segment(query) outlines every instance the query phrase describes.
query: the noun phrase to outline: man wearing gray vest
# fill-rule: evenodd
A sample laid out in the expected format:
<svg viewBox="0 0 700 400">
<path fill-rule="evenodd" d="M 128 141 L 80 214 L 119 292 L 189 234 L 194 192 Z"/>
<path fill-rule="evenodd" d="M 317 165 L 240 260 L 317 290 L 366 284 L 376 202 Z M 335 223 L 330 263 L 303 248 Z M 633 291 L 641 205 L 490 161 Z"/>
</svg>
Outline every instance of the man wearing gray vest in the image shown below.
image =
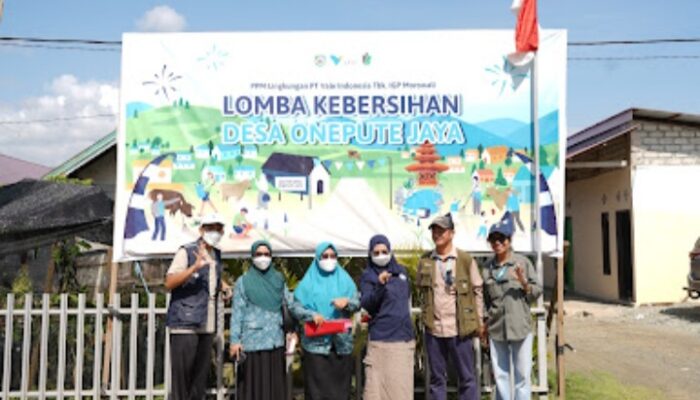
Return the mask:
<svg viewBox="0 0 700 400">
<path fill-rule="evenodd" d="M 197 400 L 204 399 L 211 359 L 212 343 L 216 325 L 216 297 L 221 290 L 224 294 L 224 299 L 231 298 L 231 288 L 221 280 L 222 263 L 220 250 L 216 248 L 223 234 L 225 224 L 220 217 L 214 214 L 203 217 L 199 227 L 200 237 L 195 241 L 182 246 L 176 253 L 167 273 L 165 283 L 166 288 L 171 291 L 171 300 L 167 311 L 166 324 L 170 328 L 171 388 L 169 398 L 173 400 Z"/>
<path fill-rule="evenodd" d="M 425 347 L 430 368 L 430 400 L 445 400 L 447 396 L 447 358 L 454 360 L 458 381 L 458 399 L 463 400 L 477 400 L 481 396 L 475 375 L 473 340 L 475 335 L 484 335 L 483 320 L 483 281 L 476 262 L 472 258 L 469 253 L 458 250 L 453 244 L 454 224 L 450 213 L 433 219 L 429 227 L 435 247 L 433 251 L 423 254 L 419 262 L 416 279 L 419 290 L 422 318 L 425 328 Z"/>
</svg>

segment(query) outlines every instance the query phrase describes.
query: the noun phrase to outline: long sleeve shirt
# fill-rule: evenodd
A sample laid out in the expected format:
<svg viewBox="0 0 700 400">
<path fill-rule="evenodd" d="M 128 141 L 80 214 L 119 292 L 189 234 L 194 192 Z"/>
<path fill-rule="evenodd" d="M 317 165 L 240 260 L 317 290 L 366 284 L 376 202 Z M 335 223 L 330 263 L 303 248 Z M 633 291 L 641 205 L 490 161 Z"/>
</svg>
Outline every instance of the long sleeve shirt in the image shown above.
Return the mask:
<svg viewBox="0 0 700 400">
<path fill-rule="evenodd" d="M 378 273 L 372 268 L 367 268 L 361 277 L 360 283 L 361 299 L 361 306 L 370 314 L 369 329 L 369 337 L 372 341 L 395 342 L 413 340 L 415 336 L 410 313 L 410 284 L 405 267 L 397 266 L 396 271 L 389 271 L 393 274 L 386 284 L 381 284 L 378 279 Z"/>
<path fill-rule="evenodd" d="M 487 260 L 482 271 L 485 288 L 485 296 L 486 312 L 489 336 L 495 340 L 504 341 L 508 340 L 515 341 L 524 339 L 532 330 L 531 321 L 530 304 L 536 300 L 542 292 L 542 285 L 538 282 L 536 270 L 529 259 L 519 254 L 512 253 L 502 264 L 498 264 L 494 258 Z M 513 268 L 518 267 L 523 269 L 529 288 L 527 294 L 515 276 Z"/>
<path fill-rule="evenodd" d="M 302 330 L 301 344 L 305 351 L 312 353 L 326 355 L 330 354 L 332 348 L 334 348 L 336 353 L 345 355 L 353 353 L 353 333 L 347 333 L 314 337 L 306 337 Z M 296 319 L 302 322 L 307 322 L 312 321 L 316 311 L 305 308 L 298 300 L 294 299 L 288 303 L 290 312 Z M 356 291 L 353 297 L 349 298 L 348 304 L 344 310 L 344 312 L 349 318 L 351 313 L 358 311 L 360 307 L 359 293 Z"/>
<path fill-rule="evenodd" d="M 285 340 L 282 310 L 276 311 L 270 311 L 251 303 L 246 295 L 243 280 L 239 278 L 235 284 L 232 309 L 230 333 L 230 342 L 234 344 L 242 344 L 244 351 L 253 351 L 270 350 L 284 346 Z M 287 302 L 292 301 L 292 296 L 285 284 L 284 295 Z"/>
</svg>

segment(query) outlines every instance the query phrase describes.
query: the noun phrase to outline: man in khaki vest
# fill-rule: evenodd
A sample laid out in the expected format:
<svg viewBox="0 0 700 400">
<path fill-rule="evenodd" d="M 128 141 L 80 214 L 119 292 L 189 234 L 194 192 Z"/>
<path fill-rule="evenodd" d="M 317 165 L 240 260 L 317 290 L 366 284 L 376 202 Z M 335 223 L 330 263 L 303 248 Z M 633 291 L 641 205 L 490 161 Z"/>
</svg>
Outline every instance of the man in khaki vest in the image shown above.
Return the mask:
<svg viewBox="0 0 700 400">
<path fill-rule="evenodd" d="M 480 393 L 475 375 L 473 336 L 484 334 L 483 321 L 483 296 L 482 289 L 483 281 L 476 262 L 472 258 L 469 253 L 458 250 L 453 246 L 454 224 L 450 213 L 433 219 L 429 227 L 435 246 L 434 250 L 423 255 L 419 263 L 416 281 L 419 287 L 423 322 L 426 328 L 425 343 L 430 369 L 430 399 L 435 400 L 446 400 L 447 364 L 448 357 L 454 361 L 458 378 L 458 391 L 460 400 L 479 400 Z"/>
</svg>

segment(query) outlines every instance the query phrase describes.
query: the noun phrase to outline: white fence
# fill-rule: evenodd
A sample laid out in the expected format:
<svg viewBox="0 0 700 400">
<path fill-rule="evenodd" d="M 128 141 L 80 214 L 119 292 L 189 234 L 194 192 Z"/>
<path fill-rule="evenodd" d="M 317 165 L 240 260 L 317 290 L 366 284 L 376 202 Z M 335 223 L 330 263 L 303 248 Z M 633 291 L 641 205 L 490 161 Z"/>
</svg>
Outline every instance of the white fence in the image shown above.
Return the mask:
<svg viewBox="0 0 700 400">
<path fill-rule="evenodd" d="M 39 399 L 127 398 L 165 398 L 169 387 L 170 358 L 169 337 L 165 322 L 166 307 L 170 296 L 150 294 L 146 296 L 133 293 L 128 297 L 128 305 L 122 307 L 120 295 L 115 295 L 112 305 L 106 305 L 103 294 L 96 294 L 93 304 L 87 305 L 85 294 L 72 295 L 64 294 L 52 296 L 45 293 L 39 298 L 30 294 L 17 298 L 11 294 L 7 296 L 5 306 L 0 312 L 0 335 L 4 336 L 2 351 L 2 398 Z M 215 345 L 214 380 L 208 392 L 211 397 L 221 400 L 233 392 L 232 386 L 224 383 L 224 321 L 231 311 L 219 301 Z M 544 335 L 544 310 L 533 308 L 533 314 L 537 316 L 537 335 Z M 536 379 L 533 386 L 533 394 L 545 395 L 548 391 L 547 382 Z M 358 359 L 356 375 L 361 376 L 362 363 Z M 425 393 L 426 387 L 417 387 L 416 394 Z M 490 387 L 484 386 L 481 392 L 490 393 Z M 355 398 L 360 399 L 361 381 Z M 477 350 L 476 358 L 481 361 L 481 353 Z M 538 348 L 538 352 L 546 352 L 546 348 Z M 542 371 L 537 370 L 537 376 L 543 376 Z M 161 307 L 156 306 L 158 300 L 163 303 Z M 147 303 L 142 308 L 139 302 Z"/>
<path fill-rule="evenodd" d="M 35 297 L 29 294 L 20 299 L 23 304 L 17 306 L 15 296 L 11 294 L 7 296 L 5 309 L 0 312 L 4 326 L 4 342 L 2 357 L 2 398 L 73 399 L 109 397 L 134 399 L 138 397 L 149 399 L 165 397 L 169 382 L 170 360 L 168 335 L 165 326 L 166 307 L 156 307 L 156 294 L 147 295 L 147 307 L 139 307 L 139 294 L 132 293 L 127 307 L 122 307 L 119 294 L 115 295 L 113 307 L 105 305 L 103 294 L 96 295 L 94 305 L 87 306 L 85 293 L 69 297 L 68 293 L 59 295 L 58 304 L 51 307 L 52 297 L 46 293 L 41 296 L 40 308 L 35 308 Z M 217 361 L 216 386 L 209 390 L 209 394 L 221 399 L 231 391 L 223 385 L 223 322 L 227 309 L 219 306 L 219 323 L 215 344 Z M 112 347 L 109 356 L 105 355 L 106 347 Z M 86 347 L 86 337 L 90 339 L 90 345 Z"/>
</svg>

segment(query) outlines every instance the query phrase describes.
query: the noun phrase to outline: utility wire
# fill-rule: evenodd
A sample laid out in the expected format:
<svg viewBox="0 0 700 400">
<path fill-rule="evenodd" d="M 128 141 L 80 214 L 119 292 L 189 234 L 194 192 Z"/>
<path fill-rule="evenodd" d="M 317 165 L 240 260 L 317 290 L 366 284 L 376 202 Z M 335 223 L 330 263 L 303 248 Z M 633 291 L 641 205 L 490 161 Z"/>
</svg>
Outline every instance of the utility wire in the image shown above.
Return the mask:
<svg viewBox="0 0 700 400">
<path fill-rule="evenodd" d="M 103 118 L 109 118 L 116 117 L 118 114 L 111 113 L 109 114 L 99 114 L 82 116 L 78 116 L 62 117 L 42 119 L 28 120 L 0 120 L 0 125 L 23 125 L 39 123 L 48 123 L 69 121 L 90 119 Z"/>
<path fill-rule="evenodd" d="M 622 45 L 642 45 L 665 44 L 692 43 L 700 43 L 700 37 L 698 38 L 663 38 L 651 39 L 629 40 L 609 40 L 587 41 L 574 41 L 568 42 L 568 46 L 599 46 Z M 118 47 L 122 45 L 122 42 L 118 40 L 78 39 L 51 38 L 31 37 L 18 37 L 6 36 L 0 38 L 0 42 L 15 42 L 38 43 L 61 44 L 85 45 L 112 46 Z"/>
<path fill-rule="evenodd" d="M 700 59 L 700 55 L 648 55 L 646 56 L 622 56 L 580 57 L 569 57 L 566 59 L 573 61 L 637 61 L 660 60 L 693 59 Z"/>
</svg>

